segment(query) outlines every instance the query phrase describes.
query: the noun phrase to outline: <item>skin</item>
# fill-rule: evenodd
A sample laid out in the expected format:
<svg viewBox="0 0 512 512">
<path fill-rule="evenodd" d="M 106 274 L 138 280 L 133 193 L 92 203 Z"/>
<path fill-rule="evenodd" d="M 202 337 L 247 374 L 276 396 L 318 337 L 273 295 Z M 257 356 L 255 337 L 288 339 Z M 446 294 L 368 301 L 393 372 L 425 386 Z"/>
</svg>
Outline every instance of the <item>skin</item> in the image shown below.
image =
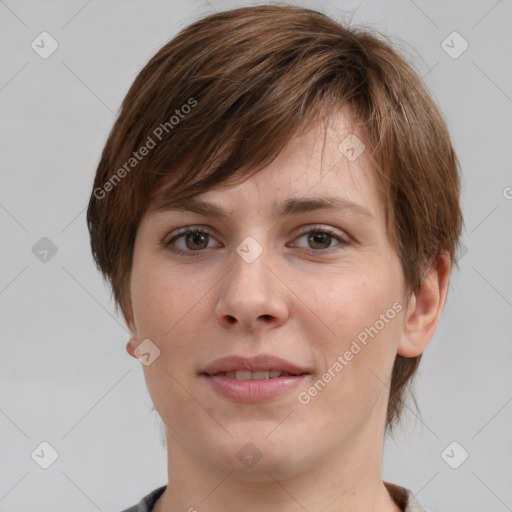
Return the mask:
<svg viewBox="0 0 512 512">
<path fill-rule="evenodd" d="M 136 235 L 131 282 L 131 311 L 126 321 L 133 335 L 126 349 L 135 358 L 135 349 L 142 340 L 149 339 L 160 349 L 160 356 L 142 370 L 155 408 L 167 427 L 168 487 L 154 508 L 158 512 L 196 509 L 202 512 L 279 510 L 284 511 L 400 511 L 384 486 L 381 475 L 382 454 L 390 378 L 395 355 L 413 357 L 422 353 L 435 333 L 444 305 L 451 268 L 449 258 L 443 254 L 428 274 L 420 291 L 408 299 L 399 257 L 386 232 L 384 209 L 365 153 L 350 162 L 337 148 L 350 133 L 358 133 L 346 112 L 333 115 L 326 132 L 317 124 L 292 140 L 272 164 L 236 185 L 209 190 L 199 197 L 232 212 L 228 222 L 190 212 L 148 210 L 141 221 Z M 308 368 L 312 372 L 299 387 L 263 403 L 239 404 L 218 395 L 197 372 L 218 357 L 235 354 L 247 356 L 268 352 Z M 299 402 L 298 393 L 308 390 L 366 328 L 371 326 L 398 301 L 403 307 L 307 405 Z M 349 211 L 320 210 L 276 219 L 271 213 L 273 206 L 291 197 L 316 197 L 326 195 L 339 195 L 370 209 L 371 219 Z M 211 234 L 204 243 L 176 239 L 174 248 L 191 252 L 200 246 L 200 256 L 177 255 L 160 243 L 171 239 L 177 229 L 186 226 L 208 228 Z M 249 264 L 234 250 L 249 235 L 263 247 L 262 255 Z M 254 444 L 263 456 L 251 469 L 244 466 L 236 455 L 248 441 Z M 315 245 L 308 237 L 329 226 L 336 235 Z M 336 236 L 351 243 L 342 246 Z"/>
</svg>

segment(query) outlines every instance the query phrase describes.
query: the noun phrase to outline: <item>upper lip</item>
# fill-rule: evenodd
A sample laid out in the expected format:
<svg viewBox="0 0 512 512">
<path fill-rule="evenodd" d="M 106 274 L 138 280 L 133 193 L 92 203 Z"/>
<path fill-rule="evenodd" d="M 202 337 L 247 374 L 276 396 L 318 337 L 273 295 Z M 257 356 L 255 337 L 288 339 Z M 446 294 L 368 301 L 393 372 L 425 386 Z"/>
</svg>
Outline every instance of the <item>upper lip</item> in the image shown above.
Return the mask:
<svg viewBox="0 0 512 512">
<path fill-rule="evenodd" d="M 220 358 L 213 361 L 206 366 L 200 373 L 204 374 L 213 375 L 220 373 L 241 370 L 255 371 L 276 370 L 298 375 L 300 374 L 309 373 L 307 369 L 298 366 L 281 358 L 268 354 L 259 354 L 252 357 L 246 357 L 235 355 Z"/>
</svg>

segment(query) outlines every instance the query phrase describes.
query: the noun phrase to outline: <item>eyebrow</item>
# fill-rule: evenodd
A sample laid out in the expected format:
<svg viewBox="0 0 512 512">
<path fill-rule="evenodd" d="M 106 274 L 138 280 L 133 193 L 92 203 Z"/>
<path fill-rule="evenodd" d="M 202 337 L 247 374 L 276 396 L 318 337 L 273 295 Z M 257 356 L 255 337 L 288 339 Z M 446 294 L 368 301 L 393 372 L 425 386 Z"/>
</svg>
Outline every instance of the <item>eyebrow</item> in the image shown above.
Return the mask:
<svg viewBox="0 0 512 512">
<path fill-rule="evenodd" d="M 312 198 L 291 198 L 283 202 L 278 208 L 272 211 L 275 216 L 282 217 L 325 209 L 344 211 L 349 211 L 370 219 L 374 217 L 368 208 L 349 200 L 341 197 L 314 197 Z M 191 212 L 213 217 L 226 221 L 230 218 L 230 214 L 220 207 L 212 203 L 196 198 L 191 198 L 185 202 L 180 200 L 172 201 L 165 201 L 156 205 L 152 209 L 156 211 L 178 210 Z"/>
</svg>

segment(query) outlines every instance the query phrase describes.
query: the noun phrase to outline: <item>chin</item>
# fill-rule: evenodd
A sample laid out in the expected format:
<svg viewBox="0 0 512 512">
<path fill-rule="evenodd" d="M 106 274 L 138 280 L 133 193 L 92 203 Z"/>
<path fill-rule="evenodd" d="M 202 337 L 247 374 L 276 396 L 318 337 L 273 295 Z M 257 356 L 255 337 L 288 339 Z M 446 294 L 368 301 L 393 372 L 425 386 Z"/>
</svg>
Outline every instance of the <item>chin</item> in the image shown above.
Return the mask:
<svg viewBox="0 0 512 512">
<path fill-rule="evenodd" d="M 265 428 L 239 429 L 244 431 L 235 434 L 232 429 L 227 429 L 232 433 L 233 437 L 224 436 L 222 440 L 212 440 L 210 447 L 215 445 L 215 450 L 211 453 L 210 460 L 211 464 L 226 472 L 232 472 L 232 477 L 247 481 L 262 482 L 290 477 L 311 465 L 305 464 L 307 455 L 304 451 L 303 443 L 294 441 L 292 436 L 281 436 L 275 439 L 271 439 L 272 435 L 268 436 L 275 424 L 269 429 L 265 423 Z"/>
</svg>

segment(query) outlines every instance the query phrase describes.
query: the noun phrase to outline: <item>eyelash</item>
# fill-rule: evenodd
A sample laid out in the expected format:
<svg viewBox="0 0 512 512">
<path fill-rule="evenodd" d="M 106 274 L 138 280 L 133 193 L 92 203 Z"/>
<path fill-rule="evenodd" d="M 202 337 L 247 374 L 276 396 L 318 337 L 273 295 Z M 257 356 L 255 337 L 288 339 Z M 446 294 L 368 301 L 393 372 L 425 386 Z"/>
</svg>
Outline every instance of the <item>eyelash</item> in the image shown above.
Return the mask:
<svg viewBox="0 0 512 512">
<path fill-rule="evenodd" d="M 203 249 L 194 251 L 190 250 L 186 251 L 175 248 L 171 249 L 171 245 L 177 240 L 190 233 L 197 233 L 206 234 L 213 238 L 212 234 L 208 229 L 200 227 L 187 227 L 180 230 L 168 241 L 163 240 L 162 243 L 163 247 L 170 250 L 174 253 L 180 255 L 198 257 L 207 250 Z M 345 246 L 352 245 L 350 241 L 343 238 L 334 231 L 328 228 L 317 226 L 310 226 L 305 230 L 300 232 L 296 238 L 299 238 L 306 234 L 313 233 L 319 234 L 318 233 L 331 235 L 334 238 L 340 243 L 336 247 L 342 248 Z M 317 250 L 311 249 L 302 249 L 310 254 L 319 255 L 317 254 L 335 252 L 340 249 L 337 249 L 333 252 L 332 249 Z"/>
</svg>

